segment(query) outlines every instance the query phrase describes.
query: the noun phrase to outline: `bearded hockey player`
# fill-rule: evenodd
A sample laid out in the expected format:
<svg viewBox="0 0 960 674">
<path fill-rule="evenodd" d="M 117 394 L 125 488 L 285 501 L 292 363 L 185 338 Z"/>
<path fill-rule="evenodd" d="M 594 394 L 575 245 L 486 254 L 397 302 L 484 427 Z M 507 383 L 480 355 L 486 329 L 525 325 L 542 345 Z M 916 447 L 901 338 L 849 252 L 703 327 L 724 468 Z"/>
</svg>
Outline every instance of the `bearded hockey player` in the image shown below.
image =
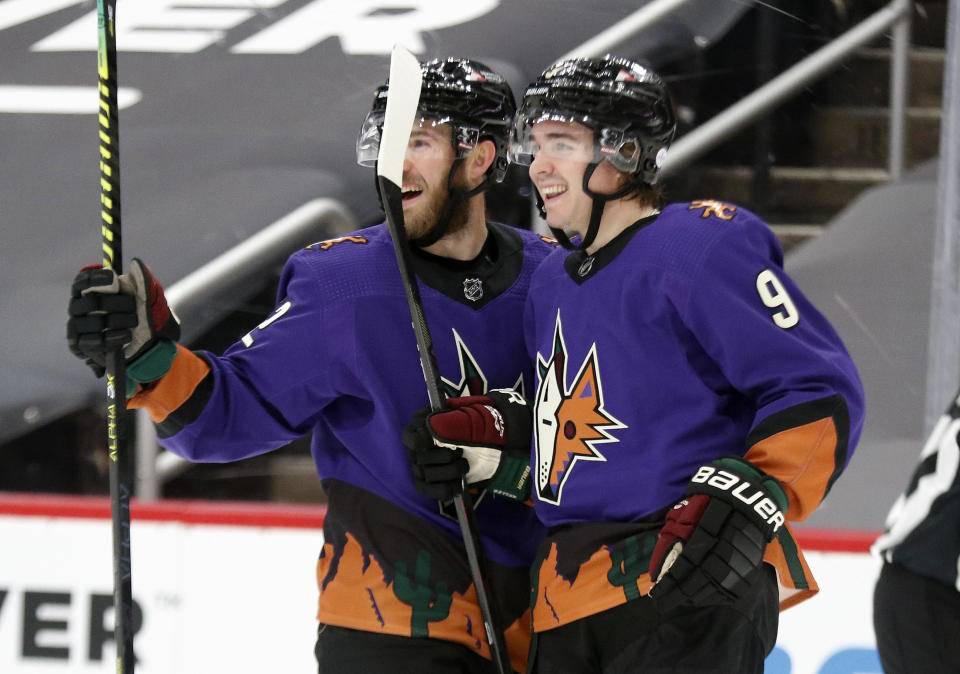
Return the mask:
<svg viewBox="0 0 960 674">
<path fill-rule="evenodd" d="M 523 321 L 530 356 L 537 366 L 538 385 L 532 406 L 532 496 L 538 516 L 549 529 L 532 572 L 534 636 L 531 671 L 542 673 L 714 672 L 759 673 L 777 638 L 778 612 L 818 591 L 787 523 L 804 519 L 818 506 L 848 462 L 863 425 L 863 396 L 856 369 L 836 333 L 784 272 L 777 238 L 755 215 L 735 205 L 711 199 L 665 205 L 657 174 L 677 125 L 667 91 L 659 76 L 625 58 L 563 60 L 549 68 L 527 88 L 511 134 L 511 160 L 527 165 L 547 222 L 566 247 L 551 254 L 535 272 Z M 456 401 L 456 409 L 428 415 L 425 428 L 435 442 L 450 446 L 499 448 L 519 443 L 530 417 L 501 401 Z"/>
<path fill-rule="evenodd" d="M 401 438 L 402 425 L 427 401 L 414 334 L 389 232 L 383 224 L 308 246 L 291 257 L 283 270 L 274 313 L 220 356 L 178 346 L 179 326 L 165 304 L 162 287 L 139 259 L 118 282 L 111 270 L 86 269 L 75 278 L 67 334 L 71 349 L 101 375 L 105 350 L 123 342 L 131 381 L 129 407 L 149 410 L 164 447 L 194 462 L 228 462 L 268 452 L 312 432 L 311 451 L 329 503 L 317 573 L 319 588 L 317 659 L 321 673 L 438 673 L 491 672 L 490 653 L 457 522 L 434 499 L 418 493 Z M 531 272 L 555 246 L 541 236 L 485 221 L 484 188 L 505 176 L 508 135 L 516 104 L 505 80 L 479 62 L 448 58 L 423 64 L 419 117 L 412 131 L 403 171 L 403 211 L 409 237 L 416 246 L 412 259 L 447 395 L 460 397 L 500 386 L 522 394 L 534 385 L 532 364 L 526 356 L 520 325 Z M 530 506 L 482 491 L 475 497 L 476 521 L 487 564 L 487 583 L 502 616 L 513 668 L 524 671 L 529 641 L 528 570 L 544 531 Z M 369 166 L 376 160 L 389 82 L 378 89 L 357 141 L 358 162 Z M 486 470 L 484 486 L 497 483 L 497 464 Z"/>
</svg>

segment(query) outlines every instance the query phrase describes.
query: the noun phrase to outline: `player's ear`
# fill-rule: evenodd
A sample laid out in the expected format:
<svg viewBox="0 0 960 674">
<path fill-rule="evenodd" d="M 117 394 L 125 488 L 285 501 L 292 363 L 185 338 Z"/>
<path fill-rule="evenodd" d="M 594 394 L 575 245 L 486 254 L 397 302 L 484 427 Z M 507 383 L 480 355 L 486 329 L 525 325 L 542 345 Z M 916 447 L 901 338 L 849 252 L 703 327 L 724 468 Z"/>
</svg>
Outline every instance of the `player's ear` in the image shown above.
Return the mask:
<svg viewBox="0 0 960 674">
<path fill-rule="evenodd" d="M 475 146 L 467 156 L 465 160 L 465 165 L 466 175 L 471 185 L 478 184 L 483 178 L 492 164 L 496 157 L 496 145 L 490 140 L 482 140 Z"/>
<path fill-rule="evenodd" d="M 621 188 L 628 182 L 630 178 L 629 174 L 619 170 L 607 161 L 600 161 L 592 176 L 588 185 L 590 189 L 602 193 L 613 193 Z"/>
</svg>

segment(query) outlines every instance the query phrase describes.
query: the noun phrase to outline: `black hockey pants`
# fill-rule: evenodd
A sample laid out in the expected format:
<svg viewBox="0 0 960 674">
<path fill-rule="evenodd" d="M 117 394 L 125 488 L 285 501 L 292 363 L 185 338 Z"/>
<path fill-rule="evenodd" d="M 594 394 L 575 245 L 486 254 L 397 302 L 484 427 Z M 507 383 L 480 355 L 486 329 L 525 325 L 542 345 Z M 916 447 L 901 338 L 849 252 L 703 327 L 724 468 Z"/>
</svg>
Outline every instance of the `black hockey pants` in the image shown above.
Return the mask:
<svg viewBox="0 0 960 674">
<path fill-rule="evenodd" d="M 651 598 L 642 597 L 602 612 L 535 635 L 531 650 L 529 674 L 762 674 L 765 659 L 776 643 L 780 605 L 774 568 L 764 563 L 756 572 L 760 577 L 753 585 L 753 591 L 731 605 L 699 607 L 679 607 L 663 616 L 659 615 Z"/>
<path fill-rule="evenodd" d="M 954 588 L 937 581 L 915 573 L 900 565 L 885 563 L 874 590 L 874 626 L 881 663 L 886 674 L 955 674 L 960 671 L 960 593 Z"/>
<path fill-rule="evenodd" d="M 461 644 L 429 638 L 417 638 L 367 632 L 328 625 L 321 625 L 318 631 L 318 638 L 315 649 L 319 674 L 493 674 L 496 670 L 492 663 Z"/>
</svg>

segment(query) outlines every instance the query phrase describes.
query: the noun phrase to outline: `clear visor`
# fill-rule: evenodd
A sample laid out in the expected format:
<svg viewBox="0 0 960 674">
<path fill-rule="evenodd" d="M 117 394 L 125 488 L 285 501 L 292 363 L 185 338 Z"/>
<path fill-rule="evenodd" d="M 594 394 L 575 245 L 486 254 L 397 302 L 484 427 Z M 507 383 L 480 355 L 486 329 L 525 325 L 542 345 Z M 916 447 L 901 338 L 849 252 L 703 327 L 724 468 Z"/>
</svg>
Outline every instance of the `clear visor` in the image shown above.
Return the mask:
<svg viewBox="0 0 960 674">
<path fill-rule="evenodd" d="M 407 159 L 416 160 L 431 158 L 449 157 L 452 142 L 458 156 L 462 156 L 474 148 L 479 140 L 479 128 L 458 124 L 450 117 L 427 116 L 421 113 L 415 121 L 411 133 L 406 155 Z M 379 147 L 384 116 L 383 111 L 376 111 L 368 114 L 364 120 L 356 144 L 357 163 L 362 166 L 373 167 L 378 159 Z"/>
<path fill-rule="evenodd" d="M 535 117 L 518 116 L 513 127 L 507 155 L 511 163 L 529 166 L 537 156 L 557 160 L 567 160 L 585 163 L 606 160 L 619 170 L 630 173 L 637 170 L 641 154 L 640 146 L 635 137 L 625 134 L 623 130 L 610 126 L 600 126 L 594 133 L 595 123 L 589 117 L 554 113 L 542 113 Z"/>
</svg>

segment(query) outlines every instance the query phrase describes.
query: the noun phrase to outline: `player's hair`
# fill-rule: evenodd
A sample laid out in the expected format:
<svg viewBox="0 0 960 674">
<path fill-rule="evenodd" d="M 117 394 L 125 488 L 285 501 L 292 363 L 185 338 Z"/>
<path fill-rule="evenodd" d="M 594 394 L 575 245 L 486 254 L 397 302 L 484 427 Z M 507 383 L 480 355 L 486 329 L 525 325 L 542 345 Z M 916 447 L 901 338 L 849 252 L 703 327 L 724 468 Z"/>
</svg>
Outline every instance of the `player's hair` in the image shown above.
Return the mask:
<svg viewBox="0 0 960 674">
<path fill-rule="evenodd" d="M 632 185 L 630 191 L 622 198 L 626 200 L 636 199 L 641 203 L 661 211 L 666 205 L 667 201 L 666 192 L 662 184 L 663 183 L 651 184 L 635 181 Z"/>
</svg>

